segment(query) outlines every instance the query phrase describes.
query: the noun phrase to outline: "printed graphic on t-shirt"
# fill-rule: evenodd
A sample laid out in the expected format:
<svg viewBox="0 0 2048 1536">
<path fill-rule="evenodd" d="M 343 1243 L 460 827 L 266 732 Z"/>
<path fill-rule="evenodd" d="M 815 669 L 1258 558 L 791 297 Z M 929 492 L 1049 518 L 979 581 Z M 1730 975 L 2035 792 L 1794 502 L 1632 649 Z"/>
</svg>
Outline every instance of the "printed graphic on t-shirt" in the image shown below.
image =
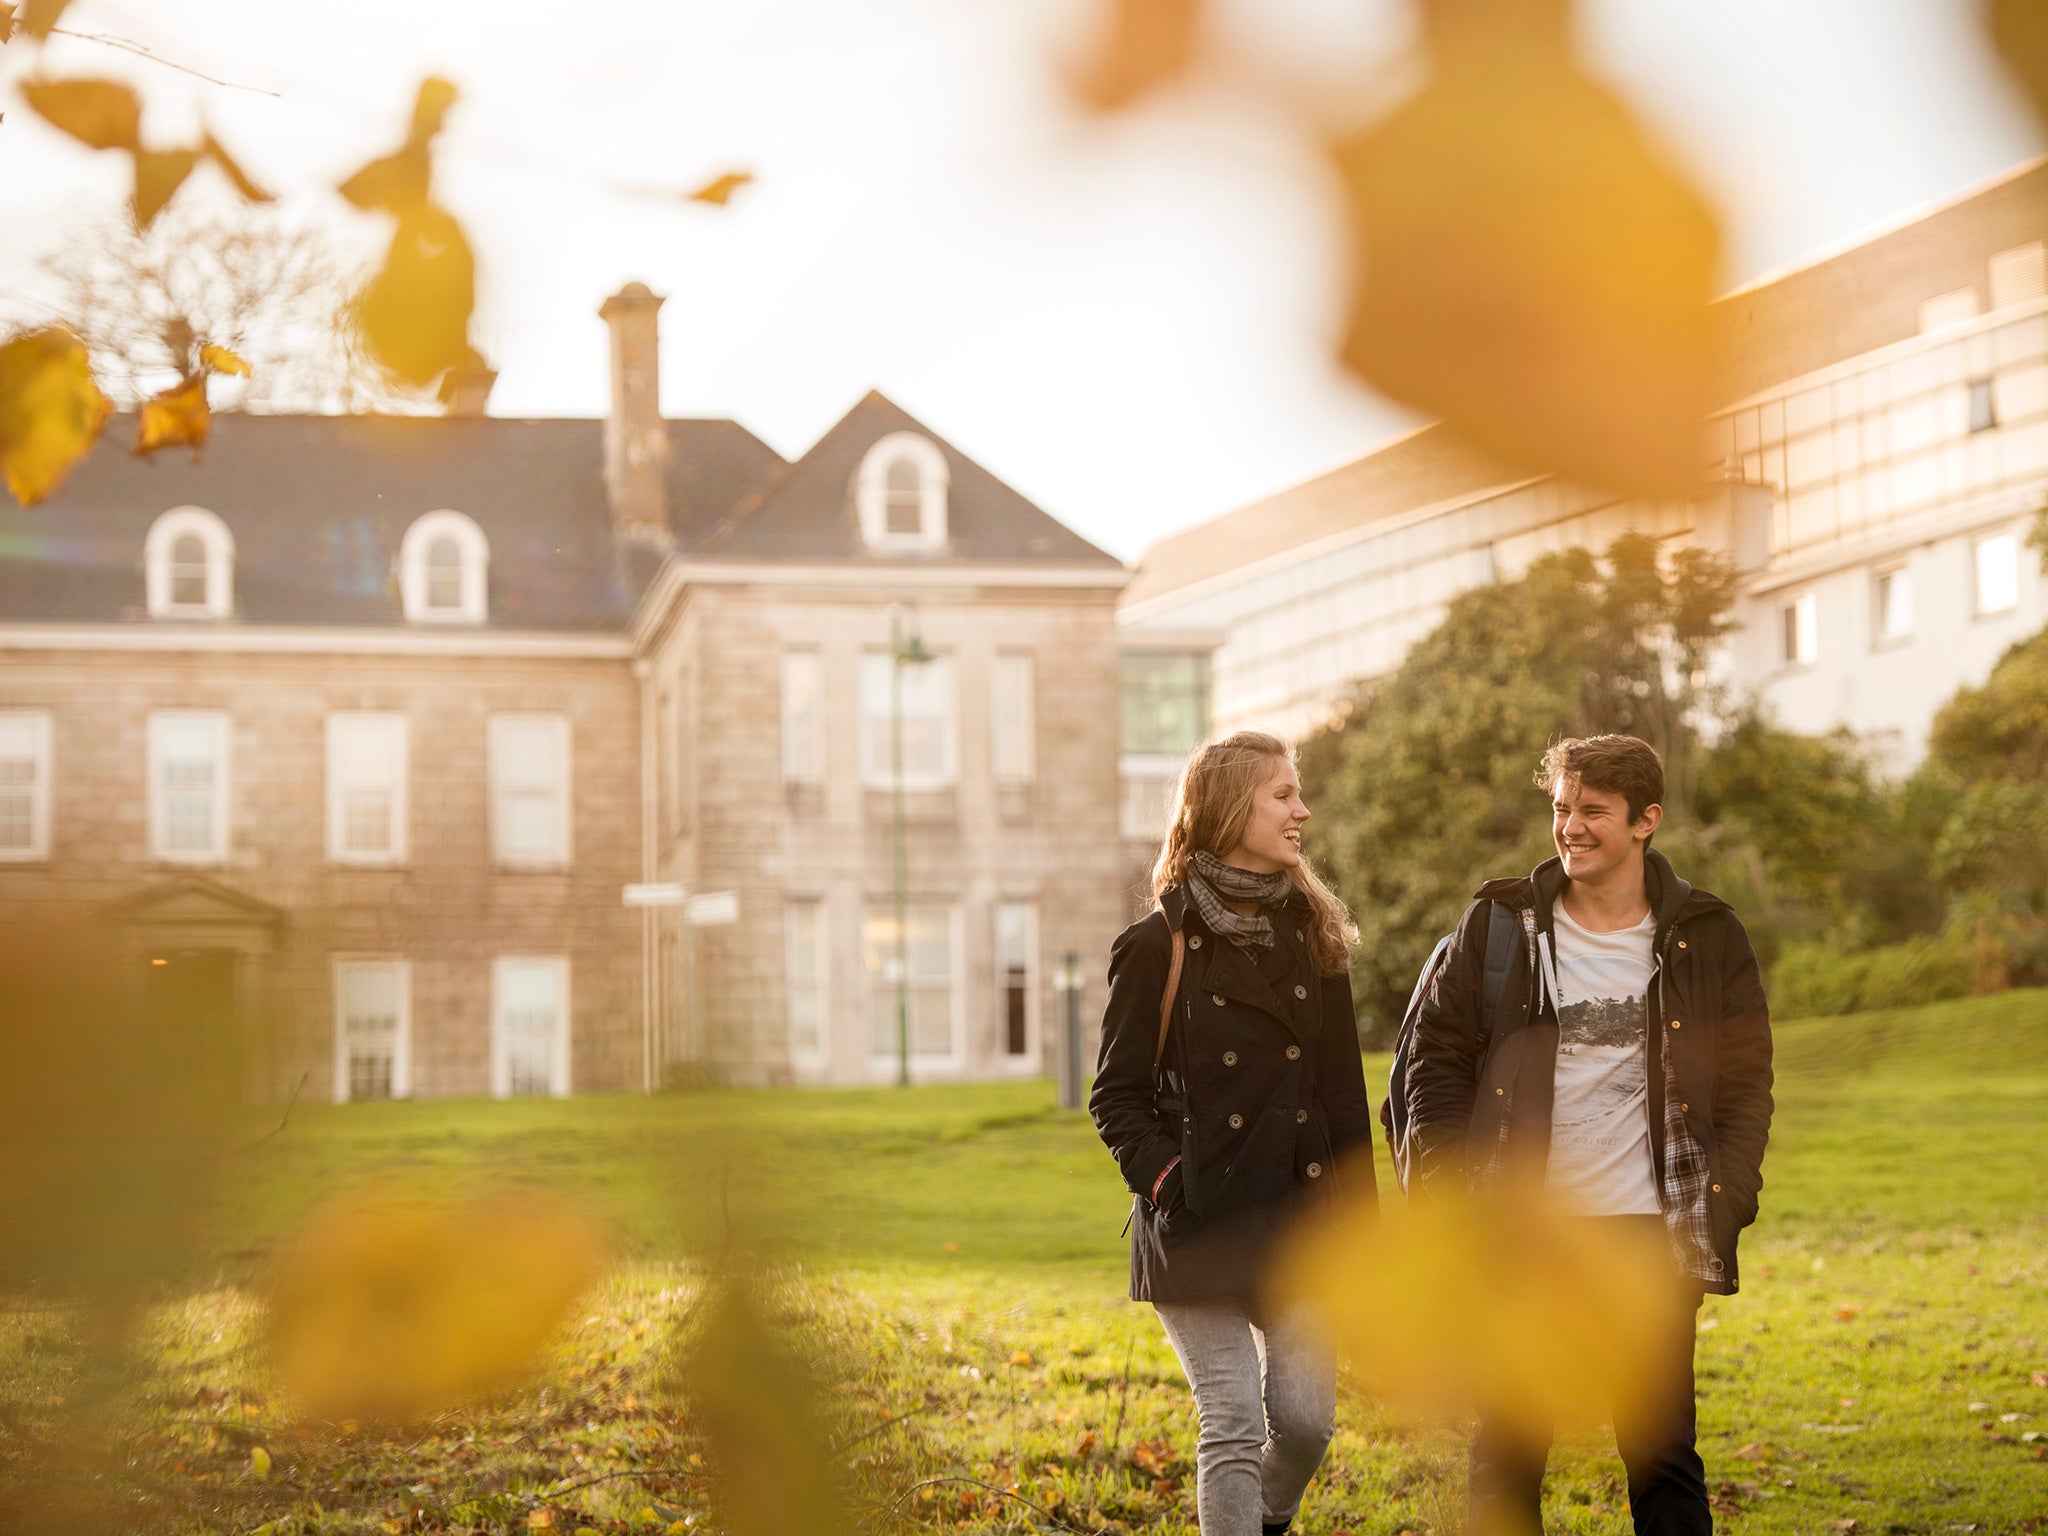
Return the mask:
<svg viewBox="0 0 2048 1536">
<path fill-rule="evenodd" d="M 1645 1000 L 1652 971 L 1653 917 L 1619 932 L 1599 933 L 1580 928 L 1559 906 L 1554 915 L 1559 1031 L 1548 1182 L 1552 1191 L 1574 1208 L 1590 1214 L 1654 1214 L 1659 1210 L 1649 1142 Z"/>
</svg>

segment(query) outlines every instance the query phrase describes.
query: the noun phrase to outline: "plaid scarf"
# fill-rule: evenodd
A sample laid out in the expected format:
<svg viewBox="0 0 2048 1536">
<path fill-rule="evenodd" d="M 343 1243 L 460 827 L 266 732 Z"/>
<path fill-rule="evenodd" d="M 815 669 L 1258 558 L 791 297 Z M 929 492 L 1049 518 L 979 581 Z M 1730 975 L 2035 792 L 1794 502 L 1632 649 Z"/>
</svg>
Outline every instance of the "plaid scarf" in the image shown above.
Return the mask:
<svg viewBox="0 0 2048 1536">
<path fill-rule="evenodd" d="M 1190 859 L 1192 875 L 1187 885 L 1206 927 L 1244 948 L 1269 948 L 1276 942 L 1272 921 L 1263 909 L 1283 902 L 1292 889 L 1285 871 L 1257 874 L 1230 866 L 1206 851 L 1196 851 Z M 1248 917 L 1235 910 L 1228 902 L 1257 902 L 1261 909 Z"/>
</svg>

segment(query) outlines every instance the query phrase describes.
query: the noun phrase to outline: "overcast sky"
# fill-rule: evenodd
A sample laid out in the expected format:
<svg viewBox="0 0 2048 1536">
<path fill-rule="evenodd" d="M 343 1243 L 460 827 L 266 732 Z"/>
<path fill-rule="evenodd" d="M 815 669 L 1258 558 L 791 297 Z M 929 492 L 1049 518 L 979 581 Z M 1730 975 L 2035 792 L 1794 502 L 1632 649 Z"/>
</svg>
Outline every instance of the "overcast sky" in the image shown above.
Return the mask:
<svg viewBox="0 0 2048 1536">
<path fill-rule="evenodd" d="M 1087 0 L 362 0 L 341 8 L 273 0 L 74 0 L 64 25 L 126 38 L 211 75 L 278 95 L 216 87 L 81 40 L 54 38 L 44 57 L 53 74 L 117 74 L 146 92 L 145 141 L 186 142 L 202 115 L 260 179 L 309 207 L 330 204 L 332 183 L 397 142 L 422 74 L 445 73 L 466 93 L 441 143 L 440 196 L 467 224 L 482 267 L 477 339 L 501 374 L 491 408 L 498 415 L 598 415 L 607 403 L 602 298 L 634 277 L 669 297 L 662 316 L 664 410 L 737 418 L 786 455 L 799 454 L 869 387 L 877 387 L 1048 510 L 1118 554 L 1353 458 L 1412 423 L 1330 361 L 1342 247 L 1315 142 L 1275 101 L 1278 94 L 1368 116 L 1410 84 L 1412 17 L 1402 0 L 1214 0 L 1233 69 L 1214 69 L 1133 114 L 1103 122 L 1077 115 L 1061 93 L 1053 60 L 1088 12 Z M 1584 0 L 1584 51 L 1691 167 L 1725 216 L 1730 284 L 1809 257 L 2039 153 L 2041 136 L 1988 54 L 1963 0 Z M 121 163 L 56 136 L 0 85 L 0 322 L 40 316 L 35 257 L 79 221 L 117 207 L 127 189 Z M 722 211 L 634 190 L 687 189 L 735 167 L 758 177 Z M 10 78 L 25 58 L 19 43 L 0 54 Z"/>
</svg>

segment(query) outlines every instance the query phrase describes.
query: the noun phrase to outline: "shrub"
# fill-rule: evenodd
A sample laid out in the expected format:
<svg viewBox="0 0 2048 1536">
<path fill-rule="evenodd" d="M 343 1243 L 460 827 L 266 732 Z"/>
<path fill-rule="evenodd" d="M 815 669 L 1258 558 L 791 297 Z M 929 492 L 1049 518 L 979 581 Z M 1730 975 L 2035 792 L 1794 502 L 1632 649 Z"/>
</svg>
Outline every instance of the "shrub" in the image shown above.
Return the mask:
<svg viewBox="0 0 2048 1536">
<path fill-rule="evenodd" d="M 1772 973 L 1769 994 L 1773 1015 L 1788 1018 L 1831 1016 L 1854 1012 L 1858 1008 L 1870 967 L 1869 954 L 1849 952 L 1827 942 L 1797 942 L 1784 945 Z"/>
<path fill-rule="evenodd" d="M 1825 942 L 1790 943 L 1784 947 L 1771 977 L 1770 996 L 1773 1015 L 1783 1018 L 1830 1016 L 1881 1008 L 1904 1007 L 1965 996 L 1977 989 L 1983 957 L 1962 937 L 1918 935 L 1902 942 L 1855 953 Z"/>
</svg>

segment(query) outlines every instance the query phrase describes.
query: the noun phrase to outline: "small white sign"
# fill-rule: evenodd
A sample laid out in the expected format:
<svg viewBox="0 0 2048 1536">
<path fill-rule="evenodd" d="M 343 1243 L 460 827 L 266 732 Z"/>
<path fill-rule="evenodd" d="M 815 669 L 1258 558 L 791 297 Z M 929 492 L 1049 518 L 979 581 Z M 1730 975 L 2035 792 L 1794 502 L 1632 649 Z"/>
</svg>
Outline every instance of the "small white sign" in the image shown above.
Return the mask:
<svg viewBox="0 0 2048 1536">
<path fill-rule="evenodd" d="M 676 883 L 639 883 L 626 885 L 622 891 L 623 904 L 629 907 L 670 907 L 683 905 L 687 898 L 683 887 Z"/>
<path fill-rule="evenodd" d="M 739 915 L 737 892 L 729 891 L 700 893 L 689 898 L 686 905 L 686 919 L 693 926 L 721 926 L 736 923 Z"/>
</svg>

